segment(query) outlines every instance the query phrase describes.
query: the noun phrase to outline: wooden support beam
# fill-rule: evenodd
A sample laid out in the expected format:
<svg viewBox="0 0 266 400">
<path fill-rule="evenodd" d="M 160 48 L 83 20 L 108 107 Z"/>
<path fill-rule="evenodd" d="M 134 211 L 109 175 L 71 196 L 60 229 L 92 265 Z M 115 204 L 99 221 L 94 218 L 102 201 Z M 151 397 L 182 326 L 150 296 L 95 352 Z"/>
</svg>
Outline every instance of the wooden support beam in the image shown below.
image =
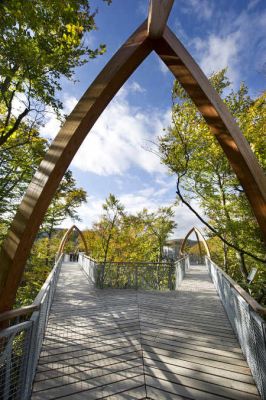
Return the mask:
<svg viewBox="0 0 266 400">
<path fill-rule="evenodd" d="M 194 232 L 196 236 L 198 244 L 200 247 L 200 242 L 199 238 L 203 239 L 202 240 L 202 242 L 206 252 L 207 257 L 211 257 L 209 248 L 204 236 L 200 230 L 198 228 L 194 227 L 193 228 L 189 230 L 182 242 L 179 252 L 179 255 L 182 256 L 184 255 L 185 246 L 190 235 Z M 200 251 L 201 255 L 202 257 L 201 249 Z"/>
<path fill-rule="evenodd" d="M 58 252 L 58 256 L 59 256 L 64 252 L 64 248 L 72 232 L 75 230 L 77 231 L 83 242 L 85 249 L 85 254 L 88 255 L 88 249 L 86 241 L 84 236 L 82 232 L 76 225 L 74 225 L 68 229 L 62 239 L 59 246 Z"/>
<path fill-rule="evenodd" d="M 161 37 L 163 33 L 167 23 L 168 18 L 174 2 L 174 0 L 150 0 L 148 19 L 148 36 L 152 39 L 157 39 Z"/>
<path fill-rule="evenodd" d="M 167 26 L 161 39 L 154 41 L 154 46 L 155 50 L 187 92 L 205 119 L 211 131 L 218 141 L 238 178 L 247 196 L 262 232 L 266 242 L 266 180 L 265 175 L 249 145 L 226 106 L 216 91 L 214 90 L 209 81 L 192 57 L 177 38 Z"/>
<path fill-rule="evenodd" d="M 12 308 L 30 250 L 46 211 L 57 188 L 65 172 L 84 139 L 98 118 L 114 96 L 133 72 L 152 51 L 152 44 L 147 35 L 147 22 L 146 20 L 124 44 L 107 64 L 80 100 L 53 141 L 46 155 L 28 188 L 19 207 L 2 248 L 0 255 L 1 266 L 0 271 L 0 313 Z"/>
</svg>

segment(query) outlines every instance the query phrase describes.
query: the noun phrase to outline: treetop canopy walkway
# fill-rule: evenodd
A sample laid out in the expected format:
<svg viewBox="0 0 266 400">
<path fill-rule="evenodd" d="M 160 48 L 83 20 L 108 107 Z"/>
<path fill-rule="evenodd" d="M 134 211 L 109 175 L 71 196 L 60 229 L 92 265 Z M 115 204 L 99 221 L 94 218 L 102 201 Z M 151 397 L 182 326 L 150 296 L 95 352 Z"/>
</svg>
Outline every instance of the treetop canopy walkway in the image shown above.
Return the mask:
<svg viewBox="0 0 266 400">
<path fill-rule="evenodd" d="M 266 241 L 266 181 L 264 173 L 249 145 L 226 106 L 205 75 L 186 49 L 166 24 L 174 0 L 151 0 L 148 17 L 121 47 L 104 68 L 82 97 L 63 125 L 50 147 L 38 170 L 34 176 L 24 196 L 12 223 L 0 254 L 1 265 L 0 276 L 0 312 L 10 310 L 14 303 L 18 287 L 33 243 L 46 211 L 58 187 L 63 176 L 76 153 L 92 127 L 114 96 L 135 70 L 152 51 L 156 52 L 185 90 L 196 105 L 225 154 L 244 190 Z"/>
<path fill-rule="evenodd" d="M 166 24 L 174 0 L 150 0 L 149 19 L 144 21 L 113 57 L 81 98 L 54 140 L 26 192 L 8 233 L 0 255 L 0 321 L 6 326 L 0 333 L 0 398 L 4 400 L 45 399 L 154 399 L 236 399 L 266 399 L 266 324 L 259 314 L 265 314 L 265 310 L 258 304 L 207 257 L 204 266 L 190 266 L 187 255 L 174 263 L 100 264 L 83 255 L 77 264 L 64 263 L 62 253 L 47 280 L 32 305 L 16 310 L 11 310 L 31 248 L 46 211 L 68 166 L 91 128 L 117 92 L 134 71 L 151 52 L 155 51 L 190 96 L 226 155 L 246 194 L 266 240 L 266 182 L 264 174 L 251 149 L 225 105 L 197 64 Z"/>
<path fill-rule="evenodd" d="M 16 323 L 1 331 L 0 392 L 3 400 L 15 399 L 120 399 L 234 399 L 253 400 L 266 398 L 266 385 L 265 364 L 266 360 L 265 323 L 258 313 L 266 312 L 207 257 L 205 265 L 190 265 L 188 255 L 173 263 L 108 263 L 103 277 L 102 266 L 84 254 L 79 256 L 79 262 L 65 262 L 62 254 L 32 306 L 2 314 L 0 320 L 12 319 Z"/>
</svg>

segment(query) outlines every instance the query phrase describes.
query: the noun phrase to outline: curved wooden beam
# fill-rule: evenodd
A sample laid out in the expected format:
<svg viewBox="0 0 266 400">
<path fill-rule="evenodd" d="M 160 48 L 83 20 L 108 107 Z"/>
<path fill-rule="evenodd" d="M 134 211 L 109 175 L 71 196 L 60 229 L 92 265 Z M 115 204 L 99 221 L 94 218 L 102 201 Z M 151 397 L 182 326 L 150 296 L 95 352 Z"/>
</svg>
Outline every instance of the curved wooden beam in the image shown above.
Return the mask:
<svg viewBox="0 0 266 400">
<path fill-rule="evenodd" d="M 239 180 L 243 188 L 250 203 L 266 242 L 266 179 L 263 171 L 249 145 L 226 106 L 216 91 L 214 90 L 209 81 L 192 57 L 170 29 L 166 26 L 162 38 L 154 41 L 154 46 L 155 50 L 187 92 L 201 113 L 223 150 Z"/>
<path fill-rule="evenodd" d="M 163 33 L 170 13 L 174 2 L 174 0 L 150 0 L 148 18 L 148 36 L 153 39 L 157 39 L 162 36 Z"/>
<path fill-rule="evenodd" d="M 98 118 L 111 100 L 133 72 L 150 53 L 152 49 L 152 42 L 147 36 L 147 22 L 146 20 L 124 44 L 107 64 L 80 100 L 53 141 L 46 155 L 28 188 L 19 207 L 2 248 L 0 256 L 1 263 L 0 276 L 0 312 L 8 310 L 12 307 L 30 250 L 46 211 L 57 188 L 65 172 L 84 139 Z"/>
<path fill-rule="evenodd" d="M 204 236 L 200 230 L 198 228 L 194 227 L 193 228 L 189 230 L 182 242 L 179 253 L 180 256 L 182 256 L 185 254 L 184 251 L 186 243 L 190 235 L 194 232 L 196 236 L 199 247 L 200 245 L 200 243 L 199 236 L 202 240 L 202 242 L 206 252 L 207 256 L 211 258 L 211 256 L 209 248 L 206 240 Z M 201 249 L 200 252 L 201 253 Z M 199 254 L 201 255 L 203 254 Z"/>
<path fill-rule="evenodd" d="M 75 230 L 77 231 L 83 242 L 85 249 L 85 254 L 88 255 L 88 249 L 86 241 L 82 231 L 75 225 L 71 226 L 64 235 L 61 241 L 59 246 L 58 253 L 59 256 L 63 253 L 65 245 L 69 238 L 72 232 Z"/>
<path fill-rule="evenodd" d="M 208 80 L 193 59 L 174 35 L 169 28 L 165 28 L 162 38 L 154 40 L 150 39 L 147 34 L 147 22 L 145 21 L 112 58 L 83 96 L 69 117 L 53 142 L 25 194 L 10 228 L 0 254 L 1 265 L 0 274 L 0 313 L 12 308 L 16 294 L 30 250 L 46 211 L 57 188 L 65 172 L 84 139 L 102 112 L 123 84 L 133 72 L 149 54 L 154 49 L 184 87 L 202 114 L 224 151 L 243 187 L 266 239 L 266 181 L 263 172 L 249 146 L 223 102 L 211 86 Z"/>
</svg>

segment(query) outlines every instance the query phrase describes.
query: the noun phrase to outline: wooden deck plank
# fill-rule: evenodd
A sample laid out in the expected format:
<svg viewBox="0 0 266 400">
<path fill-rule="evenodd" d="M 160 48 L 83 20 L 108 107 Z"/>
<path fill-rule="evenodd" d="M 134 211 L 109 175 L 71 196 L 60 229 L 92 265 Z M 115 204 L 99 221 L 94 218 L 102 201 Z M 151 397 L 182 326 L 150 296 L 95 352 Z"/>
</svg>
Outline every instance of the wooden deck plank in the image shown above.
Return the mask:
<svg viewBox="0 0 266 400">
<path fill-rule="evenodd" d="M 217 380 L 215 383 L 211 383 L 208 381 L 199 380 L 194 378 L 188 377 L 179 376 L 174 373 L 167 371 L 149 367 L 146 366 L 145 369 L 146 376 L 180 385 L 184 386 L 186 388 L 190 388 L 200 390 L 209 394 L 211 394 L 227 397 L 234 400 L 243 400 L 244 395 L 246 400 L 258 400 L 259 398 L 258 393 L 250 393 L 237 389 L 233 389 L 228 386 L 220 385 L 220 381 Z"/>
<path fill-rule="evenodd" d="M 188 369 L 194 371 L 203 372 L 207 374 L 216 376 L 217 380 L 221 377 L 227 378 L 241 382 L 247 383 L 254 385 L 254 381 L 251 375 L 241 373 L 241 372 L 228 371 L 228 370 L 217 367 L 209 366 L 198 363 L 185 360 L 178 358 L 168 357 L 160 355 L 159 356 L 155 353 L 149 353 L 143 352 L 144 360 L 145 365 L 148 365 L 151 361 L 162 362 L 167 366 L 170 365 L 177 366 Z"/>
<path fill-rule="evenodd" d="M 63 399 L 67 400 L 104 399 L 146 399 L 249 400 L 259 400 L 258 392 L 222 305 L 205 268 L 192 266 L 177 292 L 141 291 L 114 289 L 97 290 L 90 285 L 78 264 L 63 264 L 42 348 L 32 393 L 32 400 Z"/>
<path fill-rule="evenodd" d="M 209 383 L 213 383 L 222 386 L 240 391 L 257 395 L 258 393 L 257 388 L 251 383 L 244 383 L 243 381 L 235 380 L 236 374 L 233 375 L 233 378 L 229 377 L 227 378 L 219 376 L 219 378 L 211 373 L 210 372 L 203 372 L 195 370 L 180 366 L 167 363 L 162 361 L 150 359 L 145 359 L 145 369 L 149 369 L 148 370 L 156 368 L 160 371 L 166 371 L 167 373 L 171 373 L 175 376 L 179 378 L 185 377 L 195 379 L 199 381 L 203 381 Z M 240 374 L 237 378 L 241 379 Z"/>
</svg>

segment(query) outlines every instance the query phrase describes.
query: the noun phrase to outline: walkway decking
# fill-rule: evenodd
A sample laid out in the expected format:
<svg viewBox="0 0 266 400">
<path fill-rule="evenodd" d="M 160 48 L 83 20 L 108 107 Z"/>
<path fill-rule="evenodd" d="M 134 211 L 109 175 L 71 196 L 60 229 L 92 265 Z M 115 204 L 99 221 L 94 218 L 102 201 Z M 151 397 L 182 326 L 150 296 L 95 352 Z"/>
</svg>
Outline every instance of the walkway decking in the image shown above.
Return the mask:
<svg viewBox="0 0 266 400">
<path fill-rule="evenodd" d="M 32 400 L 61 399 L 72 400 L 115 399 L 178 399 L 222 400 L 227 399 L 258 400 L 259 396 L 248 367 L 205 267 L 191 267 L 178 292 L 151 292 L 112 289 L 96 290 L 90 286 L 82 269 L 76 264 L 64 264 L 61 273 L 46 333 L 33 389 Z"/>
</svg>

